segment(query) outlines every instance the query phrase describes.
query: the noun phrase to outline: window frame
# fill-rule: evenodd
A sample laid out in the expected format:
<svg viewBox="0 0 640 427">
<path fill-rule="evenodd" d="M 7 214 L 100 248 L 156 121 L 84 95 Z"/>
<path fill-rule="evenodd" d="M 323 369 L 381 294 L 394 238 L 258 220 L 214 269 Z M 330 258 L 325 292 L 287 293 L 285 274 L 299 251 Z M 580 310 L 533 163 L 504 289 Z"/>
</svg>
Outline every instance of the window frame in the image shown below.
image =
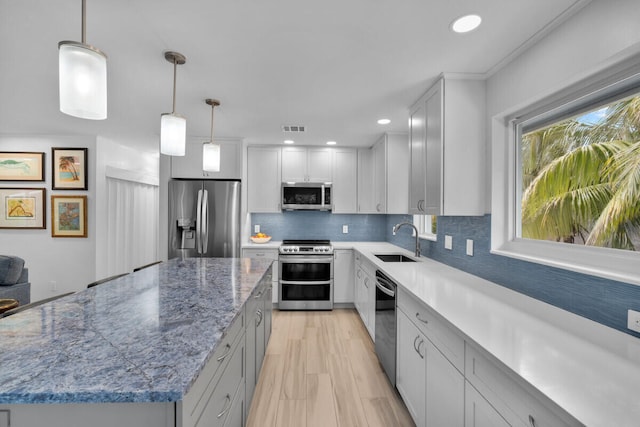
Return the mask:
<svg viewBox="0 0 640 427">
<path fill-rule="evenodd" d="M 491 175 L 492 201 L 491 234 L 491 253 L 609 279 L 640 285 L 640 252 L 519 238 L 521 224 L 519 220 L 521 187 L 519 137 L 523 123 L 541 123 L 577 113 L 625 95 L 631 91 L 640 92 L 640 73 L 637 65 L 640 60 L 639 55 L 616 64 L 610 65 L 558 91 L 532 102 L 526 106 L 494 116 L 492 120 L 492 171 Z"/>
<path fill-rule="evenodd" d="M 418 238 L 433 241 L 437 241 L 437 233 L 433 233 L 429 230 L 431 229 L 430 225 L 433 215 L 415 214 L 417 215 L 413 215 L 413 223 L 418 230 Z"/>
</svg>

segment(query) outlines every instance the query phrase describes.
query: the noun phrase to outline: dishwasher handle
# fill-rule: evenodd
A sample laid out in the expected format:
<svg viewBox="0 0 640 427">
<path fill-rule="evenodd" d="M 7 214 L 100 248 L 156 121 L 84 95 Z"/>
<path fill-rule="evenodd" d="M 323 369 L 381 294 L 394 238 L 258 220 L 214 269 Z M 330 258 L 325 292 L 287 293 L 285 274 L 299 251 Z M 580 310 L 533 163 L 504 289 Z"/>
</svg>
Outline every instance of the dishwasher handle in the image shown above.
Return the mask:
<svg viewBox="0 0 640 427">
<path fill-rule="evenodd" d="M 392 298 L 395 298 L 395 296 L 397 285 L 390 279 L 379 270 L 376 270 L 376 287 L 382 292 Z"/>
<path fill-rule="evenodd" d="M 382 284 L 379 280 L 376 280 L 376 287 L 382 292 L 392 298 L 395 298 L 395 291 L 392 289 L 390 289 L 383 285 Z"/>
</svg>

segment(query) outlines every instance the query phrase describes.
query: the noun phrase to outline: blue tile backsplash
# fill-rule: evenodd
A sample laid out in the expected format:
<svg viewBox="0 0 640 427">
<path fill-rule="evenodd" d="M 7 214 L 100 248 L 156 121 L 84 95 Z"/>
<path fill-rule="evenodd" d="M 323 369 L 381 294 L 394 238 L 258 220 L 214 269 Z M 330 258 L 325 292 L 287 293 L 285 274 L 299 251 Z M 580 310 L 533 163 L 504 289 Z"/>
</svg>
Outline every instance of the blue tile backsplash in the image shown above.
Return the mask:
<svg viewBox="0 0 640 427">
<path fill-rule="evenodd" d="M 615 281 L 497 255 L 490 254 L 490 239 L 491 215 L 487 215 L 480 217 L 438 217 L 437 242 L 421 240 L 422 255 L 483 278 L 516 291 L 640 338 L 640 334 L 627 329 L 627 309 L 640 310 L 640 286 Z M 399 231 L 397 236 L 387 234 L 387 241 L 410 250 L 414 250 L 414 241 L 410 234 L 411 228 L 404 228 Z M 474 257 L 466 256 L 466 239 L 472 239 L 474 243 Z M 453 236 L 453 250 L 444 250 L 444 234 Z M 389 216 L 391 224 L 402 216 Z"/>
<path fill-rule="evenodd" d="M 321 211 L 283 211 L 282 213 L 264 214 L 253 213 L 251 217 L 251 230 L 255 229 L 253 225 L 259 224 L 262 232 L 272 236 L 272 240 L 295 239 L 329 239 L 333 241 L 386 241 L 385 235 L 386 215 L 337 214 Z M 343 225 L 348 225 L 348 234 L 342 234 Z"/>
<path fill-rule="evenodd" d="M 626 328 L 628 309 L 640 311 L 640 286 L 615 281 L 497 255 L 490 253 L 491 215 L 476 217 L 438 217 L 437 241 L 420 240 L 422 255 L 483 278 L 516 291 L 637 337 L 640 335 Z M 392 233 L 393 224 L 412 220 L 412 215 L 384 215 L 332 214 L 328 212 L 308 211 L 285 212 L 276 214 L 252 214 L 251 225 L 260 224 L 262 231 L 273 236 L 273 240 L 292 239 L 329 239 L 333 241 L 387 241 L 412 251 L 416 248 L 411 227 L 402 227 L 395 237 Z M 466 256 L 466 239 L 474 239 L 474 257 Z M 453 236 L 453 250 L 444 250 L 444 234 Z M 342 234 L 342 225 L 349 225 L 349 234 Z"/>
</svg>

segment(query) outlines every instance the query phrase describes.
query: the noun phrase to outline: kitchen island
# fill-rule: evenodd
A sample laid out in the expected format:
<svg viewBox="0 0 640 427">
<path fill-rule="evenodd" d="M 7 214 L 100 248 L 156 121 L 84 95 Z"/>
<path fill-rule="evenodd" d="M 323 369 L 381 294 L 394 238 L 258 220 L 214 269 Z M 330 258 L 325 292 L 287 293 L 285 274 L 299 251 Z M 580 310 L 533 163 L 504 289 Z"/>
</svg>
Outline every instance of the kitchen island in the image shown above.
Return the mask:
<svg viewBox="0 0 640 427">
<path fill-rule="evenodd" d="M 244 413 L 244 358 L 245 304 L 264 287 L 271 284 L 271 260 L 219 258 L 190 258 L 172 260 L 0 320 L 0 426 L 9 425 L 16 427 L 38 425 L 147 426 L 183 426 L 196 424 L 217 383 L 232 382 L 236 389 L 221 396 L 227 412 L 236 394 L 243 395 L 240 409 Z M 223 372 L 234 367 L 240 359 L 239 378 L 227 378 Z"/>
</svg>

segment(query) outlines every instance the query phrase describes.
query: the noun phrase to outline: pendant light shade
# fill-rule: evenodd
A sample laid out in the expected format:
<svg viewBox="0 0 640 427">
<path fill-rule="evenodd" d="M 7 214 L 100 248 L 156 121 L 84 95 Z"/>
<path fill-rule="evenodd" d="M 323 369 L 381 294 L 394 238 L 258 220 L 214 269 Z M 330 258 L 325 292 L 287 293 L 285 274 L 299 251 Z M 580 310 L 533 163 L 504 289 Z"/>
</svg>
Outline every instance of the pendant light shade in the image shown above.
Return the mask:
<svg viewBox="0 0 640 427">
<path fill-rule="evenodd" d="M 214 108 L 220 105 L 220 101 L 213 99 L 206 99 L 206 103 L 211 106 L 211 134 L 210 141 L 203 144 L 203 171 L 212 172 L 219 172 L 220 170 L 221 155 L 220 150 L 220 145 L 214 143 L 213 134 L 214 112 Z"/>
<path fill-rule="evenodd" d="M 165 113 L 161 115 L 161 153 L 166 155 L 177 156 L 185 156 L 186 136 L 186 119 L 180 115 L 172 113 Z"/>
<path fill-rule="evenodd" d="M 177 65 L 181 65 L 186 62 L 186 58 L 179 53 L 169 51 L 164 54 L 166 60 L 174 64 L 173 95 L 173 109 L 172 113 L 165 113 L 161 115 L 160 144 L 160 153 L 173 156 L 184 156 L 186 144 L 186 118 L 180 115 L 175 112 L 176 84 L 176 73 Z"/>
<path fill-rule="evenodd" d="M 66 41 L 59 42 L 59 93 L 60 111 L 66 114 L 83 119 L 102 120 L 107 118 L 107 56 L 100 50 L 86 43 L 85 0 L 82 0 L 82 42 Z"/>
</svg>

